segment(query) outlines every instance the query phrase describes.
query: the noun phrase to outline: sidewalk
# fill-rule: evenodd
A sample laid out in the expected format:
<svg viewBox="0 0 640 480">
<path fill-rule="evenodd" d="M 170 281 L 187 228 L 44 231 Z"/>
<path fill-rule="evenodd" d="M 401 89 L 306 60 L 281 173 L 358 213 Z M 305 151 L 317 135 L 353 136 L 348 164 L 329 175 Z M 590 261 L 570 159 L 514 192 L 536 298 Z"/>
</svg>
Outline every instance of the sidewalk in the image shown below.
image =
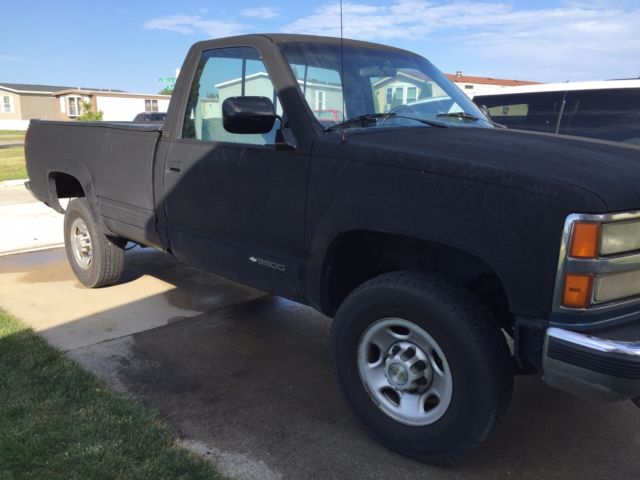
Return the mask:
<svg viewBox="0 0 640 480">
<path fill-rule="evenodd" d="M 11 181 L 0 182 L 0 233 L 0 256 L 22 252 L 58 247 L 63 245 L 63 215 L 59 214 L 42 203 L 37 201 L 24 186 L 24 180 L 13 180 Z"/>
<path fill-rule="evenodd" d="M 20 147 L 24 145 L 24 140 L 16 140 L 14 139 L 10 140 L 6 140 L 0 139 L 0 148 Z"/>
</svg>

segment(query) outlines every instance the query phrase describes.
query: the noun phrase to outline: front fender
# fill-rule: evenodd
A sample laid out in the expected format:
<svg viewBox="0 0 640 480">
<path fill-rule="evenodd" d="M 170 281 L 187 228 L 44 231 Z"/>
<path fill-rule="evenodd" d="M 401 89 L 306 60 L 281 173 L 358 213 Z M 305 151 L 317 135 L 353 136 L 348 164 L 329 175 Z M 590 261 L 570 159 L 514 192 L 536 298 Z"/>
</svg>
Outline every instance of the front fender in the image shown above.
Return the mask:
<svg viewBox="0 0 640 480">
<path fill-rule="evenodd" d="M 475 256 L 490 266 L 496 273 L 505 289 L 512 313 L 532 315 L 541 313 L 550 303 L 550 298 L 553 290 L 554 270 L 544 269 L 545 263 L 539 258 L 539 254 L 529 240 L 519 232 L 493 220 L 434 208 L 412 208 L 408 205 L 388 203 L 374 208 L 369 201 L 335 205 L 325 211 L 313 231 L 310 249 L 311 256 L 307 279 L 307 292 L 317 292 L 317 297 L 311 300 L 314 305 L 323 304 L 324 273 L 331 256 L 330 251 L 332 244 L 341 234 L 356 230 L 372 231 L 400 235 L 453 247 Z"/>
</svg>

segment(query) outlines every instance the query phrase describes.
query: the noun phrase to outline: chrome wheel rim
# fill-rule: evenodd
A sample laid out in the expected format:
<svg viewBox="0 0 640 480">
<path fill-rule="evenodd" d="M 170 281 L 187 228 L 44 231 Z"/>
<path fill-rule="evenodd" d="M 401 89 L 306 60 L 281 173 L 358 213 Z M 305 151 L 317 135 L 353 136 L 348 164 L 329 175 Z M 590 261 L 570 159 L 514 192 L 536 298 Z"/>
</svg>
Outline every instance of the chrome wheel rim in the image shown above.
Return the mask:
<svg viewBox="0 0 640 480">
<path fill-rule="evenodd" d="M 359 375 L 369 395 L 374 402 L 386 415 L 403 424 L 415 426 L 429 425 L 437 421 L 446 413 L 451 401 L 453 390 L 453 380 L 450 368 L 444 353 L 436 341 L 423 329 L 414 323 L 401 318 L 383 318 L 370 325 L 362 336 L 358 346 L 357 359 Z"/>
<path fill-rule="evenodd" d="M 73 222 L 70 229 L 71 248 L 77 265 L 84 270 L 86 270 L 90 268 L 92 261 L 92 244 L 89 232 L 85 222 L 81 218 L 77 218 Z"/>
</svg>

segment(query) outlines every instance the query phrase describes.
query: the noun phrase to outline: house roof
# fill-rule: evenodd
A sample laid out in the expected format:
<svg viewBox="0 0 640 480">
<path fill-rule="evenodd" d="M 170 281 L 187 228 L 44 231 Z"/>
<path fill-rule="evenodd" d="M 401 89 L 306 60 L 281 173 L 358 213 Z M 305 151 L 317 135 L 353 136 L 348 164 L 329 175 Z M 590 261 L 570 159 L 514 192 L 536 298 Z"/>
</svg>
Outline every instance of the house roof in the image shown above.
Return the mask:
<svg viewBox="0 0 640 480">
<path fill-rule="evenodd" d="M 518 86 L 540 84 L 540 82 L 507 79 L 503 79 L 488 77 L 471 76 L 454 74 L 445 74 L 452 81 L 458 83 L 470 83 L 488 85 L 511 86 Z"/>
<path fill-rule="evenodd" d="M 24 92 L 27 93 L 51 93 L 60 90 L 66 89 L 71 87 L 46 85 L 32 84 L 8 83 L 0 83 L 0 88 L 9 90 L 20 93 Z"/>
<path fill-rule="evenodd" d="M 85 89 L 71 88 L 53 92 L 51 95 L 58 97 L 71 94 L 71 95 L 100 96 L 106 96 L 126 98 L 135 98 L 158 99 L 167 99 L 171 97 L 170 95 L 166 95 L 145 93 L 137 93 L 127 92 L 120 90 L 94 89 Z"/>
<path fill-rule="evenodd" d="M 65 90 L 79 90 L 117 92 L 125 92 L 121 90 L 98 89 L 81 87 L 60 86 L 33 84 L 7 83 L 0 83 L 0 88 L 1 88 L 19 93 L 52 93 Z"/>
</svg>

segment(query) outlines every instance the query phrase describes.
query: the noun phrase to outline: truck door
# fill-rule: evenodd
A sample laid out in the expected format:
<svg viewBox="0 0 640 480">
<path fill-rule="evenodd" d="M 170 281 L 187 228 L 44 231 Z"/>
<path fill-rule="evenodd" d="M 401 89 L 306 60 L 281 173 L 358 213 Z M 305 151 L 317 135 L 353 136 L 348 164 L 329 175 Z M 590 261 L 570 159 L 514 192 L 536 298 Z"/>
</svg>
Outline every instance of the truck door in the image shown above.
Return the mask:
<svg viewBox="0 0 640 480">
<path fill-rule="evenodd" d="M 280 103 L 269 74 L 256 49 L 249 47 L 231 47 L 204 51 L 198 64 L 184 112 L 181 138 L 171 139 L 167 151 L 164 178 L 165 206 L 171 250 L 179 260 L 289 297 L 295 297 L 299 282 L 299 266 L 303 254 L 306 184 L 309 157 L 296 150 L 281 150 L 275 148 L 276 130 L 287 127 L 287 116 Z M 221 103 L 231 96 L 263 96 L 271 98 L 284 123 L 277 120 L 273 130 L 266 134 L 231 134 L 222 127 Z"/>
</svg>

